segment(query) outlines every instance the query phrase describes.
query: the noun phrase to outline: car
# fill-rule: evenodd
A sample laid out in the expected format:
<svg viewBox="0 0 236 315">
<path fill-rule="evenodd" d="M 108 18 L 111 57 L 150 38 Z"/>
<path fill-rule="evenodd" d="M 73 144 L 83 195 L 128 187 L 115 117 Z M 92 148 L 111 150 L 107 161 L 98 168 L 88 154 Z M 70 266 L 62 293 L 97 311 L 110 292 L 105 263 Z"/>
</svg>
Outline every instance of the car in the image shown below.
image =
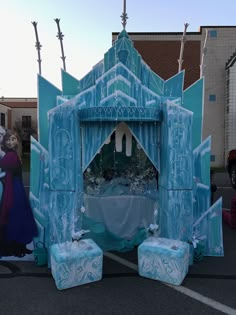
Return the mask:
<svg viewBox="0 0 236 315">
<path fill-rule="evenodd" d="M 236 189 L 236 149 L 232 149 L 234 150 L 229 151 L 227 159 L 227 169 L 230 179 L 232 187 Z"/>
</svg>

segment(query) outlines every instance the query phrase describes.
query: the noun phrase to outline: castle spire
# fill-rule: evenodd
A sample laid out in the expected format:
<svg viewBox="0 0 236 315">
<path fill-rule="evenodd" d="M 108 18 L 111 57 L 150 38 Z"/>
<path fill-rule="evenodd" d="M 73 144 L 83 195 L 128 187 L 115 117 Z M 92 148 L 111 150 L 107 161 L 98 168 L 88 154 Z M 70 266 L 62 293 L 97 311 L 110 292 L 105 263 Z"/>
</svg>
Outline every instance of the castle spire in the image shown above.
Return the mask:
<svg viewBox="0 0 236 315">
<path fill-rule="evenodd" d="M 40 52 L 42 45 L 40 43 L 38 35 L 37 27 L 37 23 L 38 22 L 34 21 L 32 23 L 34 27 L 36 39 L 36 43 L 35 46 L 38 53 L 38 58 L 37 62 L 38 60 L 39 70 L 39 71 L 40 76 L 42 72 L 41 69 L 41 63 L 42 61 Z"/>
<path fill-rule="evenodd" d="M 63 42 L 63 38 L 64 36 L 62 32 L 61 33 L 60 24 L 60 20 L 61 19 L 57 18 L 53 20 L 56 22 L 58 30 L 58 32 L 57 36 L 60 42 L 61 50 L 62 55 L 61 58 L 63 62 L 63 70 L 66 71 L 66 67 L 65 58 L 66 58 L 64 54 Z"/>
<path fill-rule="evenodd" d="M 181 41 L 180 56 L 178 60 L 179 65 L 178 70 L 179 73 L 182 69 L 183 57 L 184 46 L 186 41 L 186 32 L 189 25 L 190 24 L 186 23 L 184 25 L 183 37 L 182 35 Z"/>
<path fill-rule="evenodd" d="M 127 13 L 126 12 L 126 0 L 123 0 L 123 12 L 121 16 L 121 18 L 124 31 L 125 29 L 128 17 Z"/>
</svg>

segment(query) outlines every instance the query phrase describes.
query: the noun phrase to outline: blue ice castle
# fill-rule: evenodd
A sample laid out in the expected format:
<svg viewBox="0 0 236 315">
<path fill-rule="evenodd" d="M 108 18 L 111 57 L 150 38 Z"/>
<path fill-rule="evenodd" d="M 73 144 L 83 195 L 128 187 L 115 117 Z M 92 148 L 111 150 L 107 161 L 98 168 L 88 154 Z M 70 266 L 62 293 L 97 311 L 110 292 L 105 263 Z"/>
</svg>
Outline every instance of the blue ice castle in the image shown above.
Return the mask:
<svg viewBox="0 0 236 315">
<path fill-rule="evenodd" d="M 61 70 L 62 90 L 58 89 L 38 74 L 38 114 L 39 140 L 31 139 L 30 199 L 40 236 L 34 241 L 42 241 L 48 249 L 53 244 L 59 244 L 71 240 L 74 234 L 84 229 L 89 229 L 88 237 L 93 239 L 104 250 L 129 250 L 138 245 L 147 237 L 147 230 L 150 224 L 159 224 L 159 236 L 187 242 L 197 238 L 204 242 L 206 256 L 223 256 L 222 225 L 222 202 L 221 198 L 210 206 L 210 163 L 211 141 L 210 137 L 202 141 L 202 124 L 204 77 L 200 79 L 184 91 L 184 70 L 165 81 L 152 71 L 135 48 L 125 29 L 120 33 L 110 49 L 104 54 L 104 58 L 94 66 L 92 70 L 80 80 Z"/>
</svg>

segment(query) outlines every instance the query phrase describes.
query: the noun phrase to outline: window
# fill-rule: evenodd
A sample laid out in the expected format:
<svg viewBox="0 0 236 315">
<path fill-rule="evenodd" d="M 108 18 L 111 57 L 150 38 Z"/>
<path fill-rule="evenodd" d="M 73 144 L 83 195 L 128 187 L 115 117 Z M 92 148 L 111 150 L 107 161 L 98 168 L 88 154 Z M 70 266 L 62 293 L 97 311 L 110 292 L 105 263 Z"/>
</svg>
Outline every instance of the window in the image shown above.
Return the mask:
<svg viewBox="0 0 236 315">
<path fill-rule="evenodd" d="M 210 158 L 211 162 L 215 162 L 215 155 L 211 155 L 211 156 Z"/>
<path fill-rule="evenodd" d="M 2 113 L 1 114 L 0 120 L 1 118 L 0 125 L 4 127 L 5 127 L 5 123 L 6 123 L 5 119 L 5 115 L 6 114 Z"/>
<path fill-rule="evenodd" d="M 216 38 L 217 36 L 217 30 L 209 30 L 208 33 L 210 38 Z"/>
<path fill-rule="evenodd" d="M 31 116 L 22 116 L 22 128 L 27 128 L 25 129 L 31 128 Z"/>
<path fill-rule="evenodd" d="M 216 100 L 216 95 L 212 94 L 213 95 L 209 95 L 209 101 L 211 102 L 215 102 Z"/>
<path fill-rule="evenodd" d="M 23 140 L 22 143 L 22 153 L 29 153 L 30 151 L 30 141 L 28 140 Z"/>
</svg>

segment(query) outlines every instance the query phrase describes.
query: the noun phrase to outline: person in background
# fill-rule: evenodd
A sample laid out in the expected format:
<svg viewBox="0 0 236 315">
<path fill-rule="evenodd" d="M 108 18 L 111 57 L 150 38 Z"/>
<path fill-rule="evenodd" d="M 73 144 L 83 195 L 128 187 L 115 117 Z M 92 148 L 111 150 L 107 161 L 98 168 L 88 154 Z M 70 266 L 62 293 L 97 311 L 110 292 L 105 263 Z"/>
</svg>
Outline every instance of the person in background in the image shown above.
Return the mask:
<svg viewBox="0 0 236 315">
<path fill-rule="evenodd" d="M 17 151 L 19 142 L 17 134 L 10 130 L 8 130 L 3 139 L 3 148 L 6 154 L 0 160 L 0 168 L 7 174 L 4 178 L 4 186 L 0 209 L 0 256 L 12 256 L 22 257 L 26 254 L 30 254 L 32 251 L 27 248 L 26 245 L 32 242 L 33 238 L 38 235 L 36 223 L 33 216 L 29 201 L 25 191 L 22 179 L 22 163 Z"/>
</svg>

